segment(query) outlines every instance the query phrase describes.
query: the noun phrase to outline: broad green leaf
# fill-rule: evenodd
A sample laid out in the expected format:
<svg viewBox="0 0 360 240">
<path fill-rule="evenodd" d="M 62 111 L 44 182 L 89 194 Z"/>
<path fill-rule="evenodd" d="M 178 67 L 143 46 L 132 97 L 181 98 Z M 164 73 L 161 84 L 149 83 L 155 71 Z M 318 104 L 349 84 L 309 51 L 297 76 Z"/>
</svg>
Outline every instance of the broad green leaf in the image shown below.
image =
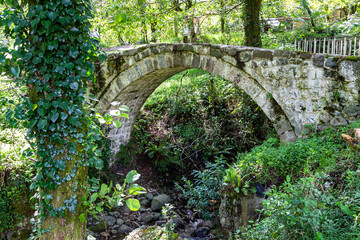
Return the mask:
<svg viewBox="0 0 360 240">
<path fill-rule="evenodd" d="M 132 195 L 137 195 L 146 193 L 146 189 L 142 187 L 137 184 L 133 184 L 130 188 L 129 190 L 129 194 Z"/>
<path fill-rule="evenodd" d="M 133 170 L 129 172 L 126 176 L 126 181 L 128 184 L 132 183 L 136 181 L 140 178 L 140 174 L 138 174 L 136 170 Z"/>
<path fill-rule="evenodd" d="M 129 119 L 129 118 L 128 114 L 124 113 L 122 113 L 118 116 L 121 117 L 125 118 Z"/>
<path fill-rule="evenodd" d="M 99 195 L 103 198 L 104 198 L 106 193 L 107 193 L 107 187 L 109 187 L 105 184 L 102 184 L 101 187 Z"/>
<path fill-rule="evenodd" d="M 116 128 L 120 128 L 122 125 L 122 124 L 119 120 L 115 120 L 113 123 L 113 124 Z"/>
<path fill-rule="evenodd" d="M 135 199 L 130 198 L 132 199 L 127 199 L 126 202 L 126 204 L 131 211 L 138 211 L 140 208 L 140 204 L 139 200 Z"/>
<path fill-rule="evenodd" d="M 70 85 L 70 87 L 71 89 L 76 91 L 76 89 L 77 91 L 79 86 L 77 82 L 72 82 Z"/>
<path fill-rule="evenodd" d="M 97 193 L 93 193 L 90 198 L 91 203 L 92 202 L 96 201 L 97 197 L 98 199 L 99 194 Z"/>
</svg>

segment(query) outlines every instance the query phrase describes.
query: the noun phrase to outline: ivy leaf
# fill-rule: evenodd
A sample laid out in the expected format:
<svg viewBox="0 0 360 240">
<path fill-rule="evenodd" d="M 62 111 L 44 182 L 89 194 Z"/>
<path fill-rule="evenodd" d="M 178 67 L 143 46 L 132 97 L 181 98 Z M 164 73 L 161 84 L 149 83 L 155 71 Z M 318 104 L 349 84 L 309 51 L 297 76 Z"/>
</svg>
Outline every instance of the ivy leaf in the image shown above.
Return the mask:
<svg viewBox="0 0 360 240">
<path fill-rule="evenodd" d="M 79 87 L 77 82 L 73 82 L 70 84 L 70 88 L 75 91 L 79 88 L 77 87 Z"/>
<path fill-rule="evenodd" d="M 33 54 L 29 52 L 25 54 L 24 60 L 28 60 L 31 59 L 32 55 Z"/>
<path fill-rule="evenodd" d="M 126 204 L 131 211 L 138 211 L 140 208 L 140 204 L 139 200 L 135 199 L 127 199 L 126 202 Z"/>
<path fill-rule="evenodd" d="M 56 112 L 50 117 L 52 118 L 50 118 L 52 122 L 56 122 L 57 118 L 58 120 L 59 114 L 60 113 Z"/>
<path fill-rule="evenodd" d="M 47 82 L 51 77 L 51 74 L 47 73 L 45 75 L 44 73 L 44 78 Z"/>
<path fill-rule="evenodd" d="M 73 58 L 76 58 L 78 55 L 79 53 L 80 52 L 75 49 L 74 51 L 73 49 L 69 51 L 69 55 Z"/>
<path fill-rule="evenodd" d="M 71 4 L 71 0 L 62 0 L 62 3 L 66 6 L 70 5 Z"/>
<path fill-rule="evenodd" d="M 61 114 L 60 118 L 61 116 L 61 120 L 65 120 L 68 116 L 68 114 L 63 112 L 61 112 L 60 116 Z"/>
<path fill-rule="evenodd" d="M 125 112 L 129 112 L 130 110 L 130 108 L 124 105 L 122 106 L 121 107 L 120 105 L 119 110 Z"/>
<path fill-rule="evenodd" d="M 48 17 L 52 22 L 56 19 L 57 15 L 57 13 L 53 12 L 48 12 L 47 17 L 48 15 Z"/>
<path fill-rule="evenodd" d="M 20 67 L 18 66 L 14 66 L 16 67 L 11 67 L 11 73 L 16 77 L 18 77 L 20 73 Z"/>
<path fill-rule="evenodd" d="M 47 120 L 43 119 L 41 119 L 38 124 L 38 129 L 43 129 L 47 124 Z"/>
<path fill-rule="evenodd" d="M 101 170 L 103 167 L 103 161 L 101 159 L 97 159 L 95 162 L 95 164 L 94 164 L 96 169 Z"/>
</svg>

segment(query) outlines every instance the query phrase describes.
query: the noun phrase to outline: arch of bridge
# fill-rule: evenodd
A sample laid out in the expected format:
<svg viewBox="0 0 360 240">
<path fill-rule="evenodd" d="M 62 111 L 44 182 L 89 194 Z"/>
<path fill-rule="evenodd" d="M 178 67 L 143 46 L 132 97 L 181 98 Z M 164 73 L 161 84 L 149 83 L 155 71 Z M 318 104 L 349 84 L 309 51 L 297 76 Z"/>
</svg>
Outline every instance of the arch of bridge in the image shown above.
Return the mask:
<svg viewBox="0 0 360 240">
<path fill-rule="evenodd" d="M 115 101 L 130 107 L 129 120 L 124 121 L 122 129 L 111 129 L 110 137 L 113 141 L 113 150 L 117 151 L 120 145 L 125 143 L 129 140 L 134 121 L 144 103 L 151 93 L 164 81 L 175 74 L 188 69 L 194 68 L 201 69 L 220 76 L 244 90 L 259 106 L 273 124 L 282 141 L 293 141 L 297 139 L 306 125 L 316 124 L 321 130 L 330 125 L 334 126 L 347 124 L 360 116 L 359 92 L 360 80 L 360 63 L 349 61 L 337 61 L 333 58 L 328 58 L 324 55 L 312 55 L 308 53 L 233 46 L 202 44 L 153 44 L 130 49 L 125 49 L 108 52 L 108 58 L 102 66 L 96 84 L 91 88 L 100 100 L 96 106 L 103 111 L 112 109 L 111 102 Z"/>
</svg>

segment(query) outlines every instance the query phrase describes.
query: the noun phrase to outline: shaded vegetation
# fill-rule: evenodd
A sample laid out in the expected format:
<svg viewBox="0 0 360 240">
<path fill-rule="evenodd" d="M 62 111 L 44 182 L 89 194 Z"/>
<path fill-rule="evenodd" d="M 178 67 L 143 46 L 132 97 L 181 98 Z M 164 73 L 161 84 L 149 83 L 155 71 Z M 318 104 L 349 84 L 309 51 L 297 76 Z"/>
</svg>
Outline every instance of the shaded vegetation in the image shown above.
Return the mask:
<svg viewBox="0 0 360 240">
<path fill-rule="evenodd" d="M 137 119 L 130 143 L 117 154 L 121 162 L 128 162 L 139 159 L 151 162 L 160 174 L 166 174 L 179 177 L 184 174 L 188 174 L 190 169 L 202 169 L 207 161 L 212 161 L 221 155 L 225 159 L 231 159 L 239 152 L 245 151 L 262 142 L 268 135 L 273 133 L 270 124 L 260 108 L 241 90 L 219 77 L 211 75 L 204 71 L 193 69 L 187 73 L 179 73 L 159 87 L 149 98 L 143 107 L 143 111 Z M 133 155 L 129 156 L 130 151 Z"/>
</svg>

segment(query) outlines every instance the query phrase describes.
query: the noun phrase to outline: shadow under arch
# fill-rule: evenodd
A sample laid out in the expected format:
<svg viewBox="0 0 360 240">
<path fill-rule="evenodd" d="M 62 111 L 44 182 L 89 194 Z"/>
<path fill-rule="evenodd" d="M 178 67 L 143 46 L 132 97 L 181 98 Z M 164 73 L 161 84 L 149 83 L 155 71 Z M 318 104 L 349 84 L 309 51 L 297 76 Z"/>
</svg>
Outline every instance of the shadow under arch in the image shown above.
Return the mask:
<svg viewBox="0 0 360 240">
<path fill-rule="evenodd" d="M 121 104 L 130 107 L 129 120 L 124 120 L 123 125 L 120 129 L 112 129 L 109 134 L 109 137 L 112 141 L 112 148 L 113 152 L 117 152 L 121 145 L 125 144 L 129 141 L 134 122 L 146 100 L 155 90 L 159 85 L 172 76 L 187 69 L 197 68 L 219 76 L 232 83 L 236 86 L 244 91 L 262 110 L 272 123 L 277 133 L 282 141 L 296 141 L 296 136 L 293 127 L 281 107 L 268 91 L 264 88 L 251 76 L 241 69 L 241 66 L 235 66 L 217 57 L 181 51 L 172 51 L 146 57 L 118 73 L 108 84 L 100 94 L 99 102 L 96 105 L 100 111 L 110 110 L 112 106 L 110 103 L 115 101 Z"/>
</svg>

